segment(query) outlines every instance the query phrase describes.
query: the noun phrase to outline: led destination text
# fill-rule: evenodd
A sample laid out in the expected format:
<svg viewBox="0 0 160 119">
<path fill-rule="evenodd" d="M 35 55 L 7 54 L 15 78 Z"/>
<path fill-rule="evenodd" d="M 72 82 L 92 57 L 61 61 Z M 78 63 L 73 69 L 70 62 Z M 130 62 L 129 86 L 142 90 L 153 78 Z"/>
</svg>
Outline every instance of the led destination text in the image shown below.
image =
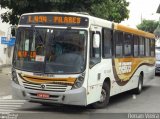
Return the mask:
<svg viewBox="0 0 160 119">
<path fill-rule="evenodd" d="M 72 17 L 64 16 L 66 17 L 58 16 L 53 16 L 52 21 L 50 18 L 49 20 L 47 16 L 28 16 L 28 23 L 42 23 L 53 22 L 59 24 L 80 24 L 81 20 L 81 18 L 79 17 Z"/>
<path fill-rule="evenodd" d="M 49 14 L 45 15 L 41 14 L 42 15 L 25 15 L 21 17 L 20 22 L 21 25 L 27 24 L 40 25 L 53 25 L 68 26 L 75 26 L 88 27 L 89 20 L 87 19 L 89 18 L 77 16 L 65 15 L 47 15 Z"/>
</svg>

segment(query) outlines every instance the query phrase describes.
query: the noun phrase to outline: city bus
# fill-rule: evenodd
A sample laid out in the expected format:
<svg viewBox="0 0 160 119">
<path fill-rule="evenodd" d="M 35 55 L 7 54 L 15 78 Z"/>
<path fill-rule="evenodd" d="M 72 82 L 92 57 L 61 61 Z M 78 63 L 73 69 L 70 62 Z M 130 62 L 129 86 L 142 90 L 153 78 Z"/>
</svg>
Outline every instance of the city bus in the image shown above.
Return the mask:
<svg viewBox="0 0 160 119">
<path fill-rule="evenodd" d="M 39 12 L 35 13 L 28 13 L 21 15 L 18 26 L 12 64 L 12 86 L 13 96 L 33 102 L 44 104 L 60 104 L 84 106 L 91 105 L 95 108 L 105 108 L 109 102 L 110 97 L 123 92 L 131 90 L 138 94 L 142 91 L 143 84 L 154 78 L 155 72 L 155 44 L 154 35 L 140 30 L 135 29 L 89 15 L 85 13 L 74 13 L 70 12 L 66 13 L 60 12 Z"/>
</svg>

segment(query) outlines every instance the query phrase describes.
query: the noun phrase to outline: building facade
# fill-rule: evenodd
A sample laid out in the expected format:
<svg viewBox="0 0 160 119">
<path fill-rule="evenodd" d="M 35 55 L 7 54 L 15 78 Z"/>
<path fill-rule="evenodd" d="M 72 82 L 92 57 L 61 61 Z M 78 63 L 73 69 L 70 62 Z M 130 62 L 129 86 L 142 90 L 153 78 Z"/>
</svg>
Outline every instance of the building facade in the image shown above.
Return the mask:
<svg viewBox="0 0 160 119">
<path fill-rule="evenodd" d="M 6 33 L 0 30 L 0 36 L 4 36 L 5 34 Z"/>
<path fill-rule="evenodd" d="M 5 37 L 5 31 L 4 33 L 1 29 L 0 31 L 0 66 L 10 65 L 12 60 L 13 48 L 13 46 L 8 46 L 5 44 L 3 44 L 1 40 L 2 40 L 2 37 Z"/>
</svg>

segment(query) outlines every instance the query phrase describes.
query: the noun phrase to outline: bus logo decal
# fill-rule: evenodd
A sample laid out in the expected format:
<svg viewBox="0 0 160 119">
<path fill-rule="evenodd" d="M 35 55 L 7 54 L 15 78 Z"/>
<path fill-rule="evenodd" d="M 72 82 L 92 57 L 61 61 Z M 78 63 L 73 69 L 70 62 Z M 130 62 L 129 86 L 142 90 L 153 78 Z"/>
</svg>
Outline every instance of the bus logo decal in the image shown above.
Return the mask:
<svg viewBox="0 0 160 119">
<path fill-rule="evenodd" d="M 132 62 L 120 62 L 118 66 L 120 67 L 118 67 L 119 69 L 119 73 L 117 74 L 121 74 L 130 73 L 132 68 Z"/>
<path fill-rule="evenodd" d="M 145 58 L 141 59 L 143 58 L 138 58 L 132 59 L 134 58 L 117 58 L 119 59 L 114 59 L 112 60 L 113 70 L 114 75 L 116 82 L 119 86 L 123 86 L 126 85 L 133 76 L 138 69 L 140 67 L 144 65 L 153 67 L 154 65 L 155 59 L 151 58 L 152 59 Z"/>
<path fill-rule="evenodd" d="M 46 88 L 46 85 L 45 84 L 41 84 L 41 88 L 44 89 Z"/>
</svg>

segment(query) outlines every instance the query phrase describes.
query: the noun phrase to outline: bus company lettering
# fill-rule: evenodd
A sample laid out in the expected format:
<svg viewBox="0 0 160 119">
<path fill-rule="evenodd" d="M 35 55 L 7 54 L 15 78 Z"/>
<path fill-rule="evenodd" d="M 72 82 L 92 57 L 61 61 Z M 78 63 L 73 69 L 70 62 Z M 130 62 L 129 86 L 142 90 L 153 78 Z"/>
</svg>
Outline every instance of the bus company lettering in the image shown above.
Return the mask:
<svg viewBox="0 0 160 119">
<path fill-rule="evenodd" d="M 132 64 L 132 62 L 120 62 L 119 65 L 119 74 L 123 74 L 131 72 Z"/>
</svg>

